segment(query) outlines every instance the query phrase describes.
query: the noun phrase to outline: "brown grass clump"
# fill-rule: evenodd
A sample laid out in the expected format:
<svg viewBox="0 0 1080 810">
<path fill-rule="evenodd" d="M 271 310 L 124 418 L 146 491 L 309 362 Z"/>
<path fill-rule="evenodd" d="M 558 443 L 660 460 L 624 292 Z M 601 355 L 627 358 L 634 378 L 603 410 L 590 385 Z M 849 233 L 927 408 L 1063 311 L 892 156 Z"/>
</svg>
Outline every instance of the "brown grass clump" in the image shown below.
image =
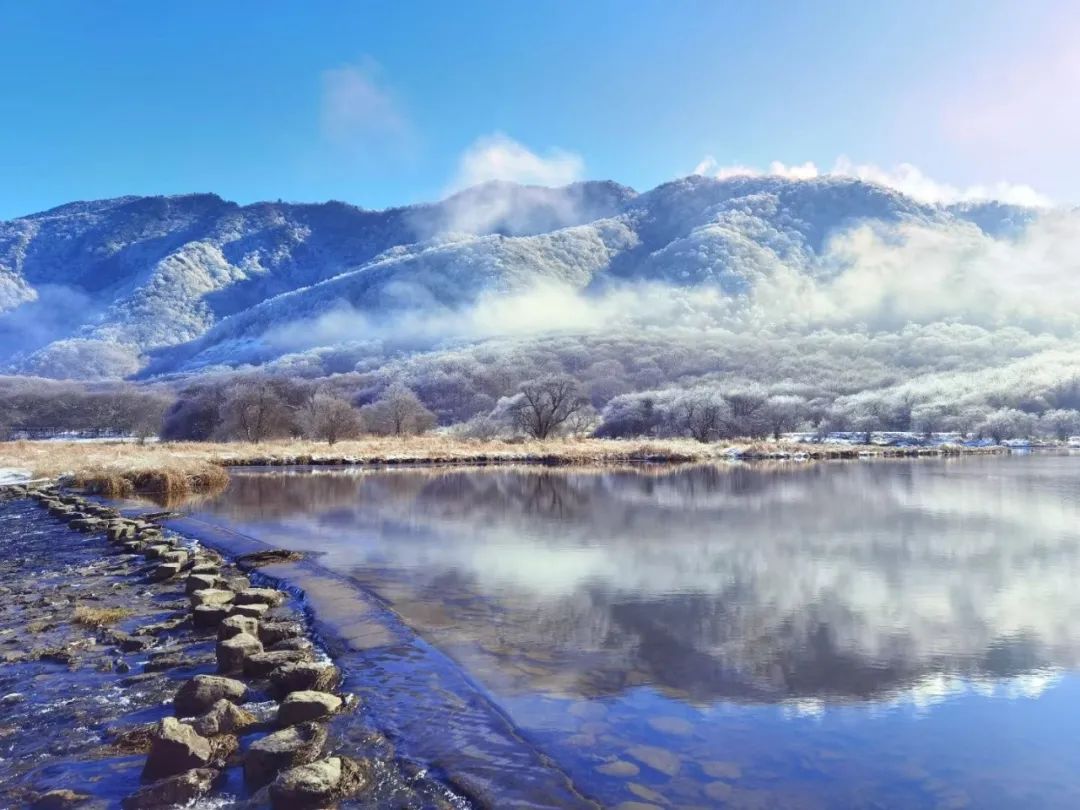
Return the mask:
<svg viewBox="0 0 1080 810">
<path fill-rule="evenodd" d="M 130 497 L 135 491 L 131 481 L 118 473 L 103 470 L 99 472 L 91 471 L 82 471 L 74 476 L 74 485 L 90 494 L 97 494 L 109 498 L 119 498 Z"/>
<path fill-rule="evenodd" d="M 102 608 L 80 605 L 75 608 L 73 619 L 78 624 L 96 629 L 110 626 L 133 614 L 133 610 L 126 608 Z"/>
</svg>

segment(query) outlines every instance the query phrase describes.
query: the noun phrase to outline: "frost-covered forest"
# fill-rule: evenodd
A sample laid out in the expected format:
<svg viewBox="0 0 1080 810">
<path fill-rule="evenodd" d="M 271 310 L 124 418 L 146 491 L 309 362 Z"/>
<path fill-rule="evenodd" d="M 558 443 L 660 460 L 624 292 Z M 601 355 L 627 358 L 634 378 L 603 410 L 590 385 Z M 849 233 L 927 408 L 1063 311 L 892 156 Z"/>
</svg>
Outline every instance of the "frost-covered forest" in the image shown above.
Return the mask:
<svg viewBox="0 0 1080 810">
<path fill-rule="evenodd" d="M 492 182 L 430 205 L 372 212 L 341 203 L 236 205 L 211 195 L 80 202 L 0 224 L 0 361 L 12 377 L 0 389 L 2 422 L 13 426 L 45 418 L 49 407 L 29 408 L 25 398 L 67 379 L 66 390 L 134 392 L 161 407 L 165 435 L 178 438 L 246 437 L 236 417 L 254 402 L 280 400 L 283 407 L 266 430 L 288 436 L 344 420 L 344 432 L 420 430 L 436 424 L 478 437 L 547 429 L 536 416 L 547 407 L 562 416 L 550 431 L 619 436 L 763 436 L 798 430 L 969 432 L 997 438 L 1080 434 L 1080 212 L 991 203 L 929 206 L 872 183 L 840 178 L 739 177 L 717 180 L 694 175 L 641 194 L 613 183 L 581 183 L 556 190 Z M 404 422 L 387 414 L 406 400 L 412 415 Z M 558 392 L 560 405 L 529 400 Z"/>
</svg>

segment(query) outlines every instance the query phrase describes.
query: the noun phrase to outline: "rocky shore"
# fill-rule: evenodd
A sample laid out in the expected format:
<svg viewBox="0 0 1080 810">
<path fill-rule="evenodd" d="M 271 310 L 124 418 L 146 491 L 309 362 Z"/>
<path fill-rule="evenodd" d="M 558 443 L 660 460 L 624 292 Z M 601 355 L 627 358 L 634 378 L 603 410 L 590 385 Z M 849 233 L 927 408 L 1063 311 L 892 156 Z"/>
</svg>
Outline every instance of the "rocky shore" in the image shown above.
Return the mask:
<svg viewBox="0 0 1080 810">
<path fill-rule="evenodd" d="M 356 699 L 340 691 L 341 674 L 310 638 L 303 615 L 282 590 L 256 586 L 248 575 L 259 560 L 246 561 L 247 573 L 215 553 L 162 529 L 158 514 L 129 519 L 114 509 L 49 485 L 6 487 L 3 498 L 31 499 L 57 522 L 101 540 L 102 564 L 86 566 L 85 582 L 35 589 L 34 584 L 0 579 L 10 619 L 0 637 L 0 664 L 45 660 L 75 667 L 83 663 L 124 676 L 119 685 L 134 689 L 150 684 L 171 702 L 171 713 L 156 722 L 115 730 L 108 745 L 116 752 L 145 755 L 139 786 L 120 800 L 126 810 L 183 805 L 216 792 L 225 784 L 227 770 L 242 771 L 243 803 L 250 807 L 321 808 L 364 793 L 372 781 L 373 763 L 333 751 L 326 728 L 332 716 L 355 709 Z M 85 785 L 75 784 L 19 795 L 20 802 L 38 808 L 112 806 L 93 799 Z M 35 640 L 20 639 L 13 627 L 31 615 L 37 616 L 26 630 Z M 27 698 L 24 692 L 11 692 L 0 697 L 5 705 L 16 706 Z M 134 672 L 124 653 L 140 654 L 143 672 Z M 182 680 L 159 676 L 211 668 Z"/>
</svg>

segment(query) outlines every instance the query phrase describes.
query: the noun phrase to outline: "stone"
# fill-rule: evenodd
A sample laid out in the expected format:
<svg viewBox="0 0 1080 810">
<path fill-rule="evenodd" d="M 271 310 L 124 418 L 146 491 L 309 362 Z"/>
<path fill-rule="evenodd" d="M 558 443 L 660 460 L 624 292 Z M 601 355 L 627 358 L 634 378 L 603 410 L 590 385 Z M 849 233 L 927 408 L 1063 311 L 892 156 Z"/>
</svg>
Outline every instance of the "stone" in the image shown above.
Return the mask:
<svg viewBox="0 0 1080 810">
<path fill-rule="evenodd" d="M 159 582 L 168 580 L 176 576 L 180 573 L 182 567 L 180 563 L 174 562 L 166 562 L 158 565 L 153 568 L 148 575 L 148 579 L 153 582 Z"/>
<path fill-rule="evenodd" d="M 186 593 L 191 594 L 196 591 L 201 590 L 213 590 L 220 580 L 215 574 L 202 574 L 190 573 L 187 578 L 185 588 Z"/>
<path fill-rule="evenodd" d="M 144 779 L 155 779 L 181 773 L 188 770 L 207 766 L 213 758 L 213 751 L 209 740 L 196 733 L 193 727 L 172 717 L 165 717 L 160 722 L 153 735 L 150 751 L 142 773 Z"/>
<path fill-rule="evenodd" d="M 242 703 L 248 694 L 247 686 L 243 682 L 230 678 L 211 675 L 197 675 L 182 685 L 174 698 L 174 707 L 178 716 L 200 715 L 206 712 L 220 699 L 225 699 L 235 703 Z"/>
<path fill-rule="evenodd" d="M 281 549 L 269 549 L 264 551 L 254 552 L 242 555 L 236 560 L 238 566 L 243 570 L 249 570 L 269 564 L 295 561 L 303 559 L 303 553 Z"/>
<path fill-rule="evenodd" d="M 129 539 L 134 537 L 134 530 L 131 526 L 121 523 L 122 524 L 110 526 L 108 530 L 108 537 L 110 541 L 117 542 L 124 539 Z"/>
<path fill-rule="evenodd" d="M 269 609 L 268 605 L 260 603 L 255 603 L 251 604 L 242 604 L 233 606 L 233 611 L 237 614 L 258 619 L 262 617 Z"/>
<path fill-rule="evenodd" d="M 241 633 L 232 637 L 218 642 L 216 652 L 218 671 L 222 673 L 239 671 L 243 669 L 245 660 L 252 655 L 263 652 L 263 645 L 255 636 L 245 633 Z"/>
<path fill-rule="evenodd" d="M 136 540 L 130 540 L 122 544 L 124 552 L 133 554 L 136 553 L 140 553 L 144 547 L 144 543 Z"/>
<path fill-rule="evenodd" d="M 152 635 L 156 636 L 189 624 L 189 617 L 185 614 L 180 614 L 164 621 L 143 626 L 134 631 L 133 635 Z"/>
<path fill-rule="evenodd" d="M 93 531 L 99 528 L 102 522 L 99 518 L 92 517 L 73 518 L 69 523 L 70 527 L 77 530 L 85 532 Z"/>
<path fill-rule="evenodd" d="M 203 561 L 199 562 L 195 562 L 191 568 L 191 574 L 218 576 L 220 572 L 219 564 L 207 561 Z"/>
<path fill-rule="evenodd" d="M 258 719 L 254 715 L 222 697 L 209 710 L 195 719 L 192 723 L 193 728 L 201 735 L 207 737 L 212 737 L 222 734 L 241 734 L 246 730 L 258 724 Z"/>
<path fill-rule="evenodd" d="M 91 798 L 88 794 L 79 793 L 69 789 L 53 789 L 39 795 L 30 806 L 34 810 L 65 810 L 73 808 Z"/>
<path fill-rule="evenodd" d="M 212 750 L 212 755 L 215 766 L 223 767 L 229 763 L 234 754 L 238 751 L 240 746 L 238 737 L 234 734 L 226 733 L 209 738 Z"/>
<path fill-rule="evenodd" d="M 284 650 L 291 651 L 309 651 L 314 652 L 315 648 L 314 644 L 306 638 L 299 637 L 281 640 L 270 647 L 271 651 L 280 651 Z"/>
<path fill-rule="evenodd" d="M 109 634 L 109 640 L 119 648 L 122 652 L 141 652 L 155 645 L 156 643 L 155 639 L 145 635 L 134 635 L 118 630 L 112 630 Z"/>
<path fill-rule="evenodd" d="M 361 792 L 370 783 L 370 770 L 366 763 L 343 757 L 336 756 L 281 771 L 271 785 L 270 790 L 271 807 L 275 810 L 287 810 L 291 808 L 323 808 Z"/>
<path fill-rule="evenodd" d="M 284 699 L 279 708 L 277 718 L 278 726 L 289 726 L 299 723 L 324 719 L 338 711 L 343 703 L 342 699 L 335 695 L 325 692 L 305 690 L 292 692 Z"/>
<path fill-rule="evenodd" d="M 219 640 L 226 640 L 242 633 L 257 637 L 264 643 L 258 621 L 250 617 L 239 615 L 231 615 L 222 621 L 218 628 L 218 636 Z"/>
<path fill-rule="evenodd" d="M 196 768 L 160 780 L 144 787 L 121 802 L 122 810 L 148 810 L 179 805 L 187 805 L 209 793 L 220 776 L 220 771 L 210 768 Z"/>
<path fill-rule="evenodd" d="M 292 638 L 304 636 L 304 627 L 299 622 L 283 621 L 277 622 L 264 622 L 259 625 L 258 636 L 265 646 L 271 646 L 281 641 Z"/>
<path fill-rule="evenodd" d="M 249 578 L 243 575 L 232 575 L 225 578 L 225 587 L 233 591 L 238 592 L 249 589 L 253 586 Z"/>
<path fill-rule="evenodd" d="M 110 747 L 116 751 L 124 754 L 149 753 L 155 731 L 158 723 L 150 723 L 117 730 L 112 733 L 112 742 Z"/>
<path fill-rule="evenodd" d="M 257 653 L 245 659 L 243 669 L 245 674 L 257 678 L 263 678 L 268 676 L 281 665 L 288 663 L 297 663 L 314 660 L 314 653 L 310 651 L 296 650 L 282 650 Z"/>
<path fill-rule="evenodd" d="M 341 684 L 341 674 L 337 667 L 328 664 L 309 662 L 289 663 L 280 666 L 269 674 L 273 692 L 281 698 L 293 692 L 309 690 L 329 692 Z"/>
<path fill-rule="evenodd" d="M 149 660 L 144 664 L 143 669 L 146 673 L 159 672 L 176 668 L 193 666 L 197 663 L 193 659 L 181 652 L 176 650 L 169 650 L 156 653 L 151 655 Z"/>
<path fill-rule="evenodd" d="M 142 552 L 148 559 L 156 559 L 161 557 L 166 553 L 173 549 L 170 545 L 158 543 L 146 546 Z M 140 536 L 138 539 L 142 540 L 146 539 Z"/>
<path fill-rule="evenodd" d="M 254 603 L 265 604 L 269 606 L 274 607 L 281 605 L 285 601 L 286 595 L 284 592 L 275 589 L 265 588 L 250 588 L 236 592 L 235 601 L 238 604 L 250 604 Z"/>
<path fill-rule="evenodd" d="M 172 550 L 161 555 L 161 559 L 170 563 L 177 563 L 183 566 L 187 564 L 189 557 L 188 551 L 182 550 Z"/>
<path fill-rule="evenodd" d="M 195 607 L 192 612 L 194 625 L 197 627 L 216 627 L 226 618 L 230 615 L 231 611 L 230 606 L 216 605 L 200 605 Z"/>
<path fill-rule="evenodd" d="M 211 588 L 193 591 L 189 596 L 194 607 L 203 606 L 221 606 L 230 604 L 234 601 L 235 595 L 233 592 L 222 589 Z"/>
<path fill-rule="evenodd" d="M 247 752 L 244 762 L 245 781 L 251 788 L 259 788 L 273 780 L 278 772 L 313 762 L 318 759 L 326 742 L 327 730 L 316 723 L 303 723 L 266 736 L 253 742 Z"/>
</svg>

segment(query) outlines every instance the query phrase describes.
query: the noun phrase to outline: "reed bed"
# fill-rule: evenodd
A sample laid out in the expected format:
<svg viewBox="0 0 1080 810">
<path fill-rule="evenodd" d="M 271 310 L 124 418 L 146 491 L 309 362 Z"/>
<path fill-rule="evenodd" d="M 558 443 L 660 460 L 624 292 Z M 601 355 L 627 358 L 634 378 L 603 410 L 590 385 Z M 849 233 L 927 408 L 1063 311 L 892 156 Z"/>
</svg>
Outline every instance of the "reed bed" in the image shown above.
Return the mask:
<svg viewBox="0 0 1080 810">
<path fill-rule="evenodd" d="M 0 467 L 30 468 L 35 476 L 46 478 L 70 476 L 73 483 L 87 491 L 115 498 L 147 493 L 171 501 L 193 494 L 219 491 L 228 484 L 228 466 L 326 465 L 337 464 L 387 465 L 410 464 L 495 464 L 602 465 L 626 463 L 691 463 L 735 459 L 826 459 L 934 455 L 977 452 L 1000 452 L 1001 448 L 890 448 L 863 446 L 752 441 L 705 444 L 686 439 L 628 440 L 586 439 L 557 439 L 545 441 L 470 440 L 437 435 L 413 437 L 372 437 L 329 445 L 305 440 L 286 440 L 254 444 L 232 443 L 168 443 L 21 441 L 0 443 Z"/>
</svg>

